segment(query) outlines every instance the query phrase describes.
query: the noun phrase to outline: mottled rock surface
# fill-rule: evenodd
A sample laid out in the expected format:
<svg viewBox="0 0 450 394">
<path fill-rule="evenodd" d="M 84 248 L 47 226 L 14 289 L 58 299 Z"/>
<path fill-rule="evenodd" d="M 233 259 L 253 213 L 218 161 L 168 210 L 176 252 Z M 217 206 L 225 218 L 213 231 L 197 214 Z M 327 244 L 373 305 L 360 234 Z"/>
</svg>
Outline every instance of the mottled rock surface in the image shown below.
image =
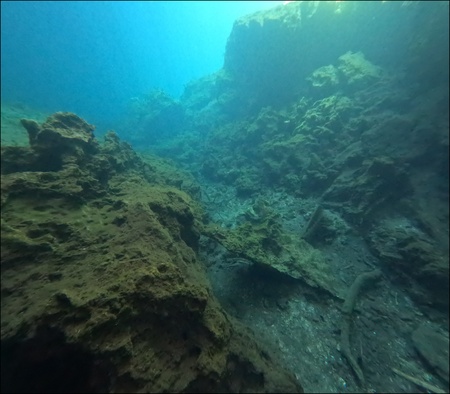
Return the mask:
<svg viewBox="0 0 450 394">
<path fill-rule="evenodd" d="M 263 349 L 250 332 L 225 313 L 214 298 L 202 267 L 196 255 L 201 227 L 201 214 L 197 205 L 187 193 L 169 184 L 174 181 L 164 177 L 168 170 L 158 171 L 161 160 L 146 164 L 113 133 L 108 133 L 104 144 L 98 144 L 93 136 L 93 128 L 73 113 L 57 113 L 42 124 L 32 121 L 23 122 L 30 135 L 31 147 L 2 147 L 1 261 L 2 267 L 2 391 L 151 392 L 189 392 L 198 391 L 221 392 L 302 392 L 294 376 L 284 371 L 271 351 Z M 193 181 L 186 176 L 186 186 Z"/>
</svg>

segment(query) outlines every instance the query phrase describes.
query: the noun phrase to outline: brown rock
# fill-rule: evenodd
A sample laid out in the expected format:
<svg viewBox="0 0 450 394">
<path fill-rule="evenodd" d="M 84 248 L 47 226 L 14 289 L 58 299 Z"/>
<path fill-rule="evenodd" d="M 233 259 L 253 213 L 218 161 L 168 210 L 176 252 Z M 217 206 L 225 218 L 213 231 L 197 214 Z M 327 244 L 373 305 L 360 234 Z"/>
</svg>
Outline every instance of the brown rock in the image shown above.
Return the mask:
<svg viewBox="0 0 450 394">
<path fill-rule="evenodd" d="M 41 125 L 32 120 L 22 119 L 21 122 L 28 132 L 31 146 L 35 146 L 43 148 L 50 146 L 68 146 L 76 144 L 86 147 L 92 144 L 94 139 L 94 127 L 90 125 L 73 113 L 65 112 L 58 112 L 47 118 L 46 122 Z"/>
<path fill-rule="evenodd" d="M 14 153 L 9 154 L 10 172 L 2 174 L 2 315 L 2 391 L 152 392 L 303 392 L 294 376 L 282 368 L 273 351 L 265 350 L 248 331 L 224 312 L 213 296 L 203 266 L 196 257 L 201 215 L 196 204 L 185 192 L 168 185 L 171 181 L 159 174 L 157 165 L 149 169 L 129 147 L 110 134 L 104 147 L 97 148 L 89 125 L 73 115 L 60 114 L 49 118 L 43 125 L 25 121 L 33 141 L 30 150 L 44 160 L 43 152 L 62 152 L 61 167 L 50 171 L 33 171 L 25 157 L 23 166 L 14 167 Z M 15 172 L 17 168 L 27 168 L 26 172 Z M 150 178 L 159 182 L 150 184 Z M 51 275 L 57 271 L 57 280 Z"/>
</svg>

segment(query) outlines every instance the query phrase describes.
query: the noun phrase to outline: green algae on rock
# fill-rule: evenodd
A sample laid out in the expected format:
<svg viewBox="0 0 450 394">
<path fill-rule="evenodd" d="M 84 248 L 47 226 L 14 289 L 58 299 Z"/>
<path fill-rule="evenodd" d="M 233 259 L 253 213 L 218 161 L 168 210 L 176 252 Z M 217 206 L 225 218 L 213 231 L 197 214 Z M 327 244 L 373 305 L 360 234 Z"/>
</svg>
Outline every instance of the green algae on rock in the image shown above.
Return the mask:
<svg viewBox="0 0 450 394">
<path fill-rule="evenodd" d="M 249 332 L 223 311 L 213 296 L 205 274 L 195 252 L 201 226 L 201 213 L 189 195 L 173 186 L 158 171 L 158 160 L 151 169 L 113 133 L 107 134 L 105 144 L 97 143 L 89 126 L 74 114 L 58 112 L 42 124 L 25 122 L 31 135 L 31 148 L 2 147 L 2 159 L 8 170 L 2 173 L 2 352 L 10 373 L 2 386 L 14 390 L 26 390 L 33 385 L 45 385 L 49 376 L 44 375 L 25 380 L 25 371 L 56 362 L 64 363 L 70 359 L 77 372 L 73 375 L 63 368 L 60 376 L 52 376 L 53 387 L 71 383 L 81 391 L 116 392 L 145 391 L 302 392 L 297 380 L 282 368 L 276 359 L 261 347 Z M 37 166 L 33 168 L 23 155 L 24 148 Z M 21 156 L 22 164 L 14 165 L 15 152 Z M 27 358 L 28 352 L 39 352 L 36 359 Z M 50 165 L 49 158 L 54 158 L 58 165 Z"/>
<path fill-rule="evenodd" d="M 344 288 L 335 280 L 327 263 L 320 251 L 311 246 L 308 242 L 283 230 L 278 217 L 271 208 L 259 200 L 247 216 L 250 220 L 245 222 L 233 230 L 226 230 L 216 226 L 209 226 L 204 229 L 206 234 L 221 244 L 233 255 L 248 261 L 266 270 L 273 270 L 296 279 L 302 280 L 310 286 L 317 288 L 339 298 L 343 298 Z"/>
</svg>

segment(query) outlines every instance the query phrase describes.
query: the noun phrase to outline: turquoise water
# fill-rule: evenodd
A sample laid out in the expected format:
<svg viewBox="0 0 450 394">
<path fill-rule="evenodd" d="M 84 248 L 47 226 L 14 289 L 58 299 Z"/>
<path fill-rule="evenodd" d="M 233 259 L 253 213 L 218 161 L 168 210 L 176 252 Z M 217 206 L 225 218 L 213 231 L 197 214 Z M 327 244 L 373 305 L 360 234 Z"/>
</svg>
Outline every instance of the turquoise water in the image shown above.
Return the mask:
<svg viewBox="0 0 450 394">
<path fill-rule="evenodd" d="M 191 80 L 213 72 L 222 67 L 225 44 L 235 19 L 248 13 L 269 8 L 281 3 L 276 1 L 262 2 L 115 2 L 85 2 L 10 2 L 1 2 L 1 82 L 2 102 L 22 102 L 49 112 L 62 110 L 75 112 L 95 123 L 112 123 L 128 100 L 153 88 L 163 88 L 176 97 L 180 95 L 185 84 Z"/>
</svg>

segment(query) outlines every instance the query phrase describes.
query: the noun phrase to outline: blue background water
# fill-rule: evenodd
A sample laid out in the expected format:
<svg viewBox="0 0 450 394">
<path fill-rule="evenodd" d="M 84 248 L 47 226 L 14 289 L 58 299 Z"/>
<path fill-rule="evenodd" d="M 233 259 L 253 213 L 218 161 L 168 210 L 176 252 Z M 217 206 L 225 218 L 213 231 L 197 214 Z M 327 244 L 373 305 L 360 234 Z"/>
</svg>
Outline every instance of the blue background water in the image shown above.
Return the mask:
<svg viewBox="0 0 450 394">
<path fill-rule="evenodd" d="M 175 97 L 180 95 L 185 84 L 191 80 L 214 72 L 222 67 L 226 41 L 236 18 L 258 10 L 270 8 L 283 3 L 279 1 L 259 2 L 96 2 L 9 2 L 1 1 L 1 102 L 22 102 L 45 111 L 72 111 L 98 126 L 113 124 L 124 105 L 131 97 L 144 93 L 155 87 L 162 88 Z"/>
</svg>

